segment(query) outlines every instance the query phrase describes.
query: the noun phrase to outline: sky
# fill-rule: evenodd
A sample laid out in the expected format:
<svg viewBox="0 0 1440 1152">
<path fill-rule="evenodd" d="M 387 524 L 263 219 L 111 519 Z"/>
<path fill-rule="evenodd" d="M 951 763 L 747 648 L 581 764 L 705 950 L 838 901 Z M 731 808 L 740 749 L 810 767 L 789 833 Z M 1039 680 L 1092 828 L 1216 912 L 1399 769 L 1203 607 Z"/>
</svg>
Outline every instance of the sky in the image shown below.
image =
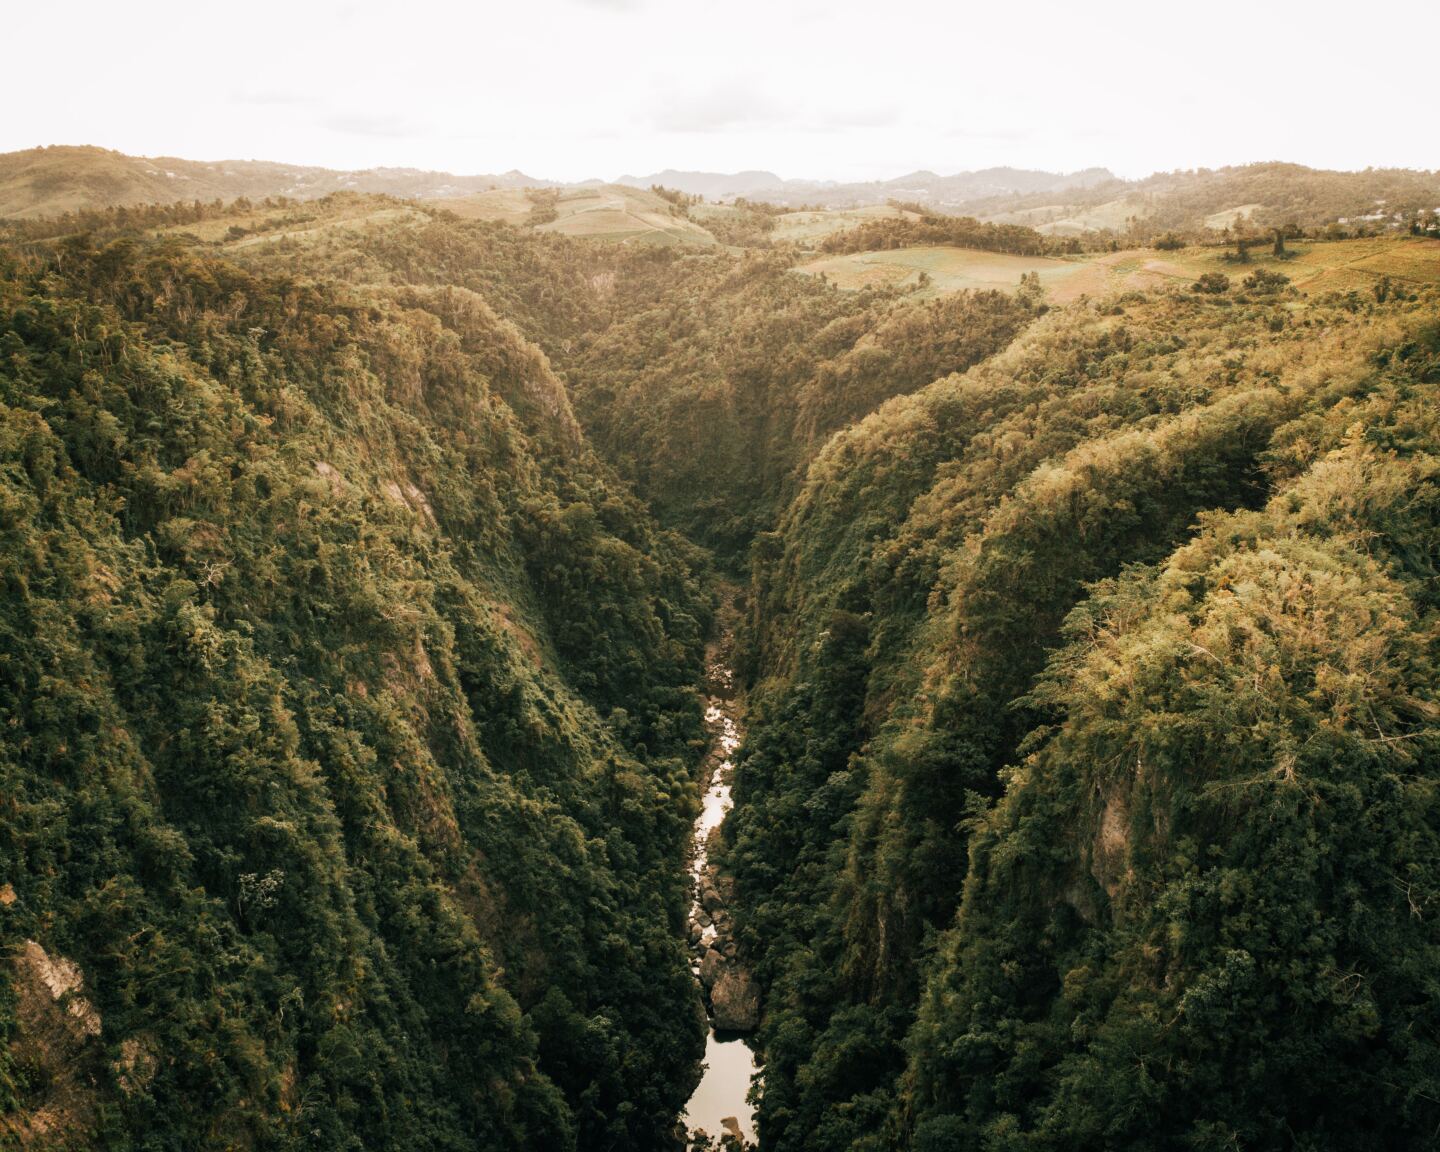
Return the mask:
<svg viewBox="0 0 1440 1152">
<path fill-rule="evenodd" d="M 859 0 L 504 0 L 374 2 L 370 0 L 129 0 L 53 0 L 48 4 L 7 5 L 3 18 L 8 44 L 0 71 L 0 152 L 51 144 L 95 144 L 133 154 L 206 160 L 261 159 L 347 168 L 393 165 L 474 174 L 514 170 L 559 181 L 649 174 L 661 169 L 768 170 L 787 178 L 879 180 L 923 168 L 946 174 L 1001 164 L 1064 171 L 1103 165 L 1123 176 L 1278 159 L 1326 167 L 1440 167 L 1434 0 L 1394 0 L 1382 5 L 1287 0 L 996 2 Z"/>
</svg>

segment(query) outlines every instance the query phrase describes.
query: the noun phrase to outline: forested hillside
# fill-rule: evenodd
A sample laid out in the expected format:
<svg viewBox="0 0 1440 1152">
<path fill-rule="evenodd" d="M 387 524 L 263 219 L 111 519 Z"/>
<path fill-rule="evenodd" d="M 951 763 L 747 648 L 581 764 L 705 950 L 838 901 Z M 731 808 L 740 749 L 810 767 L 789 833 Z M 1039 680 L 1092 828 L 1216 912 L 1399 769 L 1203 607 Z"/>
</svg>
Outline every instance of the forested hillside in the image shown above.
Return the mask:
<svg viewBox="0 0 1440 1152">
<path fill-rule="evenodd" d="M 760 1145 L 781 1150 L 1424 1149 L 1440 1124 L 1440 809 L 1436 803 L 1440 302 L 1426 241 L 1375 240 L 1345 292 L 1292 285 L 1284 260 L 1160 279 L 1050 302 L 1036 273 L 1010 291 L 840 290 L 742 207 L 703 248 L 560 235 L 377 195 L 113 209 L 24 221 L 0 231 L 0 1071 L 0 1144 L 30 1149 L 670 1149 L 704 1049 L 706 1022 L 686 951 L 687 841 L 702 787 L 701 669 L 720 577 L 742 584 L 737 667 L 749 704 L 719 864 L 735 941 L 762 989 Z M 1038 252 L 1036 232 L 914 212 L 875 216 L 827 242 L 838 249 L 956 243 Z"/>
<path fill-rule="evenodd" d="M 1005 346 L 1033 315 L 1027 304 L 1001 292 L 965 294 L 922 303 L 891 292 L 849 294 L 791 273 L 786 260 L 757 256 L 741 261 L 673 262 L 633 289 L 616 321 L 563 358 L 578 413 L 595 442 L 663 518 L 715 550 L 725 564 L 743 564 L 754 535 L 772 526 L 799 483 L 799 471 L 830 435 L 890 397 L 920 387 L 937 376 L 967 367 Z"/>
<path fill-rule="evenodd" d="M 406 168 L 376 168 L 352 171 L 252 160 L 227 160 L 207 163 L 173 157 L 138 157 L 96 147 L 54 146 L 0 154 L 0 218 L 52 217 L 64 212 L 96 211 L 121 206 L 138 206 L 284 196 L 308 200 L 344 191 L 424 198 L 460 196 L 496 188 L 544 187 L 552 183 L 513 171 L 498 175 L 457 175 Z"/>
<path fill-rule="evenodd" d="M 768 988 L 762 1128 L 769 1148 L 1322 1148 L 1425 1147 L 1440 1117 L 1434 900 L 1440 817 L 1434 803 L 1436 498 L 1440 334 L 1434 295 L 1387 303 L 1339 297 L 1304 304 L 1262 282 L 1236 298 L 1177 292 L 1052 312 L 989 362 L 891 403 L 826 445 L 781 524 L 757 549 L 753 641 L 760 680 L 729 833 L 747 935 Z"/>
<path fill-rule="evenodd" d="M 0 1130 L 24 1147 L 655 1147 L 668 1133 L 689 1089 L 703 1029 L 678 934 L 688 899 L 682 867 L 699 712 L 694 693 L 708 610 L 695 551 L 656 526 L 591 453 L 542 354 L 464 288 L 367 290 L 244 270 L 183 244 L 75 239 L 41 254 L 0 256 L 0 386 L 3 390 L 3 737 L 0 743 L 0 917 L 8 955 L 0 989 Z"/>
</svg>

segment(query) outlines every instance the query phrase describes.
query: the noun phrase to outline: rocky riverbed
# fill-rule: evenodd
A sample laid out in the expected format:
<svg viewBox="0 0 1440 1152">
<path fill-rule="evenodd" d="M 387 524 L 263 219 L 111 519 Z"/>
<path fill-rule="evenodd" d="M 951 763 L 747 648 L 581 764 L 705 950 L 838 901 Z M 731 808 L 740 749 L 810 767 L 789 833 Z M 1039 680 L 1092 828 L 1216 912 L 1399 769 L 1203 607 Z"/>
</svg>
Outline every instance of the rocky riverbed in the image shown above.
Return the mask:
<svg viewBox="0 0 1440 1152">
<path fill-rule="evenodd" d="M 742 740 L 742 706 L 727 659 L 729 628 L 724 628 L 709 657 L 706 720 L 711 739 L 703 769 L 706 783 L 702 811 L 696 821 L 691 866 L 694 895 L 688 927 L 693 969 L 704 995 L 710 1022 L 703 1077 L 686 1109 L 684 1122 L 688 1136 L 754 1142 L 753 1111 L 745 1098 L 758 1068 L 753 1053 L 742 1038 L 759 1024 L 760 1002 L 759 987 L 740 954 L 734 936 L 730 910 L 734 895 L 733 880 L 714 862 L 722 821 L 732 805 L 733 754 Z"/>
<path fill-rule="evenodd" d="M 752 1031 L 759 1023 L 759 994 L 757 984 L 738 955 L 729 908 L 733 900 L 733 882 L 711 859 L 719 834 L 719 823 L 731 805 L 731 775 L 734 771 L 730 755 L 739 742 L 738 727 L 721 702 L 711 701 L 706 719 L 721 732 L 716 753 L 719 758 L 711 773 L 711 785 L 706 794 L 706 809 L 697 823 L 697 844 L 692 870 L 695 882 L 695 896 L 689 927 L 689 937 L 694 957 L 694 969 L 707 995 L 711 1021 L 717 1031 L 743 1033 Z"/>
</svg>

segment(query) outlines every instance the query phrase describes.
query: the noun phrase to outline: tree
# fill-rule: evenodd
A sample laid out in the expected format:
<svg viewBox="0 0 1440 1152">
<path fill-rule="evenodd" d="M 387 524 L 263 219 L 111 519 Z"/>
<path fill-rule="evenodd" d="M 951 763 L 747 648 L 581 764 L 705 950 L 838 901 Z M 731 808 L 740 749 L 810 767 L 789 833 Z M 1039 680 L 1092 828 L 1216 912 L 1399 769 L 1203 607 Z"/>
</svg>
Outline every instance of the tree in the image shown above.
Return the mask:
<svg viewBox="0 0 1440 1152">
<path fill-rule="evenodd" d="M 1245 279 L 1243 283 L 1244 290 L 1261 294 L 1274 294 L 1280 292 L 1289 287 L 1291 282 L 1289 278 L 1281 273 L 1263 269 L 1258 269 Z"/>
<path fill-rule="evenodd" d="M 1041 283 L 1038 271 L 1029 271 L 1021 275 L 1019 286 L 1017 290 L 1017 299 L 1029 309 L 1040 309 L 1043 305 L 1045 290 Z"/>
</svg>

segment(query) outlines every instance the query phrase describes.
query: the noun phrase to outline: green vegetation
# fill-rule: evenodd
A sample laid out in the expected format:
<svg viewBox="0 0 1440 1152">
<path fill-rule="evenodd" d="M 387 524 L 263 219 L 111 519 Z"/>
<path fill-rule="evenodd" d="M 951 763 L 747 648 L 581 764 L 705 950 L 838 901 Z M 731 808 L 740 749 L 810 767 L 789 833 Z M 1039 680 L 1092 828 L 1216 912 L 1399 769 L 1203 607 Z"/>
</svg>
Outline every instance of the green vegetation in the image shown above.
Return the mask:
<svg viewBox="0 0 1440 1152">
<path fill-rule="evenodd" d="M 1109 180 L 1065 190 L 1060 201 L 1055 190 L 966 201 L 956 209 L 986 220 L 1029 225 L 1050 236 L 1085 236 L 1089 244 L 1112 237 L 1130 245 L 1152 243 L 1167 232 L 1178 232 L 1196 240 L 1215 235 L 1243 220 L 1258 229 L 1287 228 L 1317 233 L 1345 218 L 1340 234 L 1361 235 L 1406 228 L 1417 219 L 1433 221 L 1440 202 L 1440 172 L 1374 168 L 1356 172 L 1319 170 L 1289 163 L 1259 163 L 1244 166 L 1159 173 L 1138 181 Z"/>
<path fill-rule="evenodd" d="M 860 225 L 827 235 L 819 246 L 822 251 L 837 254 L 911 247 L 941 245 L 1026 256 L 1038 255 L 1047 251 L 1046 239 L 1030 228 L 1012 224 L 983 223 L 970 217 L 960 217 L 918 212 L 918 206 L 908 206 L 912 210 L 898 215 L 868 220 Z"/>
<path fill-rule="evenodd" d="M 1437 1123 L 1434 966 L 1440 931 L 1430 910 L 1440 838 L 1427 750 L 1434 738 L 1436 385 L 1440 372 L 1434 293 L 1391 309 L 1340 295 L 1304 305 L 1262 282 L 1218 297 L 1183 292 L 1052 311 L 991 361 L 892 402 L 828 442 L 776 532 L 758 542 L 751 642 L 757 680 L 726 860 L 740 880 L 742 931 L 767 988 L 761 1128 L 771 1149 L 1216 1147 L 1363 1148 L 1377 1131 L 1390 1147 L 1423 1147 Z"/>
<path fill-rule="evenodd" d="M 1033 315 L 1027 305 L 998 292 L 963 294 L 928 303 L 892 293 L 841 293 L 812 279 L 791 275 L 785 258 L 753 255 L 741 261 L 677 259 L 655 264 L 649 278 L 630 287 L 621 316 L 563 360 L 579 415 L 597 446 L 636 487 L 662 519 L 713 549 L 729 567 L 743 563 L 752 538 L 771 527 L 799 483 L 801 470 L 828 436 L 894 395 L 920 387 L 938 375 L 970 366 L 1004 346 Z"/>
<path fill-rule="evenodd" d="M 466 218 L 491 220 L 526 225 L 539 231 L 622 243 L 712 245 L 717 238 L 660 190 L 642 190 L 616 185 L 570 189 L 495 190 L 462 199 L 436 201 L 437 206 L 451 208 Z"/>
<path fill-rule="evenodd" d="M 788 211 L 775 218 L 775 234 L 778 241 L 792 242 L 804 247 L 813 246 L 816 241 L 825 241 L 836 234 L 881 219 L 915 218 L 918 214 L 894 205 L 874 205 L 855 209 L 807 210 Z"/>
<path fill-rule="evenodd" d="M 1089 290 L 1103 290 L 1109 277 L 1104 267 L 1092 261 L 1059 259 L 1045 256 L 1021 256 L 957 247 L 918 246 L 826 257 L 799 265 L 796 271 L 820 277 L 842 289 L 889 287 L 914 290 L 928 297 L 975 290 L 1014 291 L 1022 276 L 1035 275 L 1054 300 L 1069 301 Z"/>
<path fill-rule="evenodd" d="M 500 189 L 434 204 L 363 194 L 80 210 L 4 226 L 0 257 L 0 1142 L 27 1148 L 669 1149 L 704 1047 L 704 1018 L 687 962 L 685 856 L 704 738 L 697 692 L 718 573 L 749 579 L 736 655 L 750 707 L 720 859 L 735 879 L 734 937 L 764 991 L 759 1128 L 771 1150 L 1426 1149 L 1440 1123 L 1440 810 L 1436 803 L 1440 594 L 1440 269 L 1436 241 L 1408 236 L 1322 241 L 1289 230 L 1201 245 L 1173 218 L 1156 249 L 1067 252 L 1027 225 L 935 216 L 911 205 L 837 214 L 713 203 L 662 188 Z M 1206 215 L 1275 199 L 1252 180 L 1215 188 Z M 905 269 L 873 286 L 843 278 L 869 260 Z"/>
<path fill-rule="evenodd" d="M 1427 364 L 1386 374 L 1345 419 L 1318 427 L 1325 450 L 1261 510 L 1208 515 L 1192 539 L 1158 566 L 1134 568 L 1094 587 L 1064 626 L 1067 640 L 1026 702 L 1048 718 L 1008 782 L 1004 802 L 969 826 L 971 870 L 958 923 L 943 939 L 909 1046 L 911 1096 L 917 1147 L 1091 1148 L 1141 1143 L 1199 1148 L 1419 1148 L 1429 1145 L 1440 1113 L 1440 1041 L 1432 1028 L 1440 1003 L 1433 979 L 1440 943 L 1432 918 L 1440 839 L 1432 773 L 1437 739 L 1435 588 L 1437 468 L 1434 397 L 1415 395 L 1414 384 L 1440 381 L 1432 332 Z"/>
<path fill-rule="evenodd" d="M 417 198 L 453 197 L 497 189 L 522 189 L 547 184 L 518 173 L 461 176 L 403 168 L 375 168 L 352 172 L 271 162 L 230 160 L 207 163 L 171 157 L 135 157 L 96 147 L 54 146 L 0 154 L 0 219 L 52 217 L 65 212 L 103 211 L 110 208 L 284 197 L 312 200 L 343 191 Z"/>
<path fill-rule="evenodd" d="M 682 867 L 700 722 L 694 692 L 707 613 L 691 548 L 659 531 L 589 452 L 542 354 L 463 288 L 355 289 L 246 271 L 182 245 L 73 240 L 38 258 L 0 257 L 3 575 L 0 878 L 16 898 L 0 909 L 6 946 L 28 939 L 78 965 L 104 1028 L 73 1043 L 25 1028 L 25 1004 L 45 998 L 25 968 L 0 967 L 0 1035 L 20 1037 L 0 1063 L 0 1125 L 24 1142 L 57 1124 L 80 1146 L 478 1148 L 658 1146 L 683 1103 L 703 1037 L 678 932 L 687 902 Z"/>
<path fill-rule="evenodd" d="M 1242 279 L 1258 265 L 1281 271 L 1304 293 L 1322 294 L 1340 290 L 1370 292 L 1384 277 L 1401 278 L 1410 288 L 1440 283 L 1440 243 L 1433 239 L 1396 236 L 1348 240 L 1288 242 L 1277 252 L 1272 241 L 1242 240 L 1238 246 L 1187 245 L 1173 238 L 1152 248 L 1061 256 L 1019 256 L 955 247 L 908 247 L 825 257 L 797 265 L 796 271 L 821 277 L 843 289 L 891 287 L 915 290 L 926 296 L 988 288 L 1015 290 L 1021 275 L 1037 274 L 1049 300 L 1056 303 L 1167 286 L 1178 287 L 1197 278 Z"/>
</svg>

